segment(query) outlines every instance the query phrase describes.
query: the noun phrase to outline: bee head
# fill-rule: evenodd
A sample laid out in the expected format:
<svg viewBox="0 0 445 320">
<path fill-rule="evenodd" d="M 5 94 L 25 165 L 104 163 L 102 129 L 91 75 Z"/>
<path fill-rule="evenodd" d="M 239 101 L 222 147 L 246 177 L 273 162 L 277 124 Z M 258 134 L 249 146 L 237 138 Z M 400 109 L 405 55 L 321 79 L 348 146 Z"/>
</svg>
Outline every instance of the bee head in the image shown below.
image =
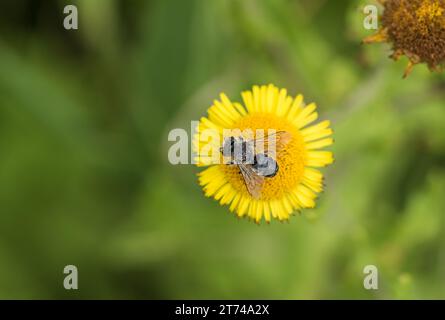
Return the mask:
<svg viewBox="0 0 445 320">
<path fill-rule="evenodd" d="M 272 158 L 264 154 L 256 154 L 254 159 L 253 168 L 255 172 L 259 175 L 266 177 L 273 177 L 277 174 L 278 170 L 278 165 L 276 161 Z"/>
</svg>

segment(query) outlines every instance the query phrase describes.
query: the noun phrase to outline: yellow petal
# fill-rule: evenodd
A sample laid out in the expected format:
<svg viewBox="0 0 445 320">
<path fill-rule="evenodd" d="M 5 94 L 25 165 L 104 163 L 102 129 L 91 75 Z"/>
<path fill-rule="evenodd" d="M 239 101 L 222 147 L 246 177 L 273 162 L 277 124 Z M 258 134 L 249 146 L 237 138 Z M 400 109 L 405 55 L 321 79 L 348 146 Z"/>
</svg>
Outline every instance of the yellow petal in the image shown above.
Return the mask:
<svg viewBox="0 0 445 320">
<path fill-rule="evenodd" d="M 309 143 L 306 145 L 306 149 L 309 150 L 318 149 L 329 146 L 333 144 L 333 139 L 331 138 L 327 138 L 325 139 L 324 139 Z"/>
</svg>

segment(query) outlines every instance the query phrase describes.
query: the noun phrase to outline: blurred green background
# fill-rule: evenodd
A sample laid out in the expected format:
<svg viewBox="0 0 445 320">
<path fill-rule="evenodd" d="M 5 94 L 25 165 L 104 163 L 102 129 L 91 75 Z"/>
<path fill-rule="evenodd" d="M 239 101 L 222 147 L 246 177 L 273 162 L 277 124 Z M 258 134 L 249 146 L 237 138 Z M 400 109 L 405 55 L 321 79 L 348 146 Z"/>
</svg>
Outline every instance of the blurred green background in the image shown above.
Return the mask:
<svg viewBox="0 0 445 320">
<path fill-rule="evenodd" d="M 280 0 L 129 0 L 39 1 L 7 0 L 0 3 L 0 298 L 118 298 L 159 299 L 163 298 L 292 299 L 364 299 L 445 298 L 445 75 L 430 74 L 425 66 L 416 67 L 409 79 L 401 80 L 407 60 L 389 61 L 389 45 L 361 46 L 359 40 L 375 31 L 363 29 L 363 5 L 374 1 Z M 307 210 L 289 222 L 258 226 L 246 220 L 237 220 L 227 209 L 204 197 L 196 181 L 197 168 L 191 165 L 173 166 L 167 162 L 168 131 L 177 127 L 190 128 L 190 121 L 203 116 L 214 98 L 224 90 L 234 101 L 241 101 L 240 92 L 256 84 L 272 84 L 287 88 L 291 94 L 304 93 L 306 100 L 318 102 L 321 118 L 333 120 L 336 163 L 325 170 L 328 184 L 315 210 Z M 63 7 L 75 3 L 79 10 L 79 31 L 68 31 L 63 28 Z M 70 263 L 79 268 L 79 291 L 63 289 L 63 268 Z M 363 289 L 363 267 L 370 264 L 379 268 L 379 291 Z"/>
</svg>

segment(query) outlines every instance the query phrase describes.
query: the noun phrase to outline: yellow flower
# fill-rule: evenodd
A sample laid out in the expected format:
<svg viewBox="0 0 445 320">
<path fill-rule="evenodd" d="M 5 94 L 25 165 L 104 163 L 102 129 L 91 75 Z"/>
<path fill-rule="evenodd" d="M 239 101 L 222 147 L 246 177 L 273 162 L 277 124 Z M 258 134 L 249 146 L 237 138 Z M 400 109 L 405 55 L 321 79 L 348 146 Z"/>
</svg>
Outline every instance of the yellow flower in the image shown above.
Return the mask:
<svg viewBox="0 0 445 320">
<path fill-rule="evenodd" d="M 288 95 L 286 90 L 271 86 L 254 86 L 252 91 L 242 91 L 243 104 L 231 102 L 225 94 L 220 95 L 220 101 L 215 100 L 213 105 L 208 110 L 208 117 L 201 117 L 194 139 L 194 149 L 198 166 L 210 166 L 199 174 L 199 182 L 207 197 L 212 197 L 219 201 L 221 205 L 228 205 L 231 212 L 235 212 L 238 217 L 248 217 L 258 223 L 264 218 L 269 223 L 273 217 L 279 220 L 287 220 L 292 213 L 303 208 L 314 208 L 317 195 L 323 188 L 323 174 L 315 167 L 323 167 L 333 162 L 333 152 L 318 150 L 333 143 L 330 122 L 326 120 L 310 126 L 318 117 L 315 103 L 305 105 L 302 94 L 293 98 Z M 238 166 L 211 161 L 209 155 L 209 145 L 215 150 L 220 150 L 224 140 L 223 131 L 228 129 L 250 130 L 254 132 L 258 130 L 273 130 L 290 133 L 290 139 L 286 145 L 276 152 L 276 161 L 279 169 L 275 176 L 264 178 L 260 196 L 255 197 L 250 193 Z M 203 133 L 210 130 L 216 132 L 214 139 Z M 217 154 L 212 160 L 218 160 L 221 154 Z"/>
<path fill-rule="evenodd" d="M 392 43 L 394 52 L 391 57 L 397 61 L 403 54 L 409 58 L 409 63 L 405 71 L 404 78 L 411 72 L 414 65 L 421 63 L 426 63 L 431 70 L 436 71 L 442 70 L 445 63 L 445 0 L 378 0 L 384 7 L 384 11 L 381 20 L 383 25 L 376 34 L 364 39 L 364 43 L 383 42 L 387 42 Z"/>
</svg>

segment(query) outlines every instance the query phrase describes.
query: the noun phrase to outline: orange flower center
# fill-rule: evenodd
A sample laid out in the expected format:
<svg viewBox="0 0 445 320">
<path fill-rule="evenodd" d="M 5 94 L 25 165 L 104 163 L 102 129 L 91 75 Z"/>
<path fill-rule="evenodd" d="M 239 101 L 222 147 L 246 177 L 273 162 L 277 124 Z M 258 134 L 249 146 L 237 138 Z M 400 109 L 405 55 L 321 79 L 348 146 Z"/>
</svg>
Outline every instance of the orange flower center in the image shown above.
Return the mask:
<svg viewBox="0 0 445 320">
<path fill-rule="evenodd" d="M 302 181 L 306 160 L 306 153 L 305 144 L 299 130 L 287 120 L 268 113 L 253 113 L 241 119 L 231 129 L 250 130 L 255 134 L 256 130 L 264 130 L 265 135 L 269 129 L 279 131 L 288 131 L 292 136 L 291 141 L 282 149 L 277 151 L 276 159 L 279 169 L 277 173 L 274 177 L 266 178 L 265 177 L 261 192 L 261 199 L 266 200 L 279 199 L 286 193 L 295 188 Z M 248 195 L 248 192 L 244 180 L 237 166 L 231 165 L 220 165 L 229 182 L 237 191 Z"/>
</svg>

